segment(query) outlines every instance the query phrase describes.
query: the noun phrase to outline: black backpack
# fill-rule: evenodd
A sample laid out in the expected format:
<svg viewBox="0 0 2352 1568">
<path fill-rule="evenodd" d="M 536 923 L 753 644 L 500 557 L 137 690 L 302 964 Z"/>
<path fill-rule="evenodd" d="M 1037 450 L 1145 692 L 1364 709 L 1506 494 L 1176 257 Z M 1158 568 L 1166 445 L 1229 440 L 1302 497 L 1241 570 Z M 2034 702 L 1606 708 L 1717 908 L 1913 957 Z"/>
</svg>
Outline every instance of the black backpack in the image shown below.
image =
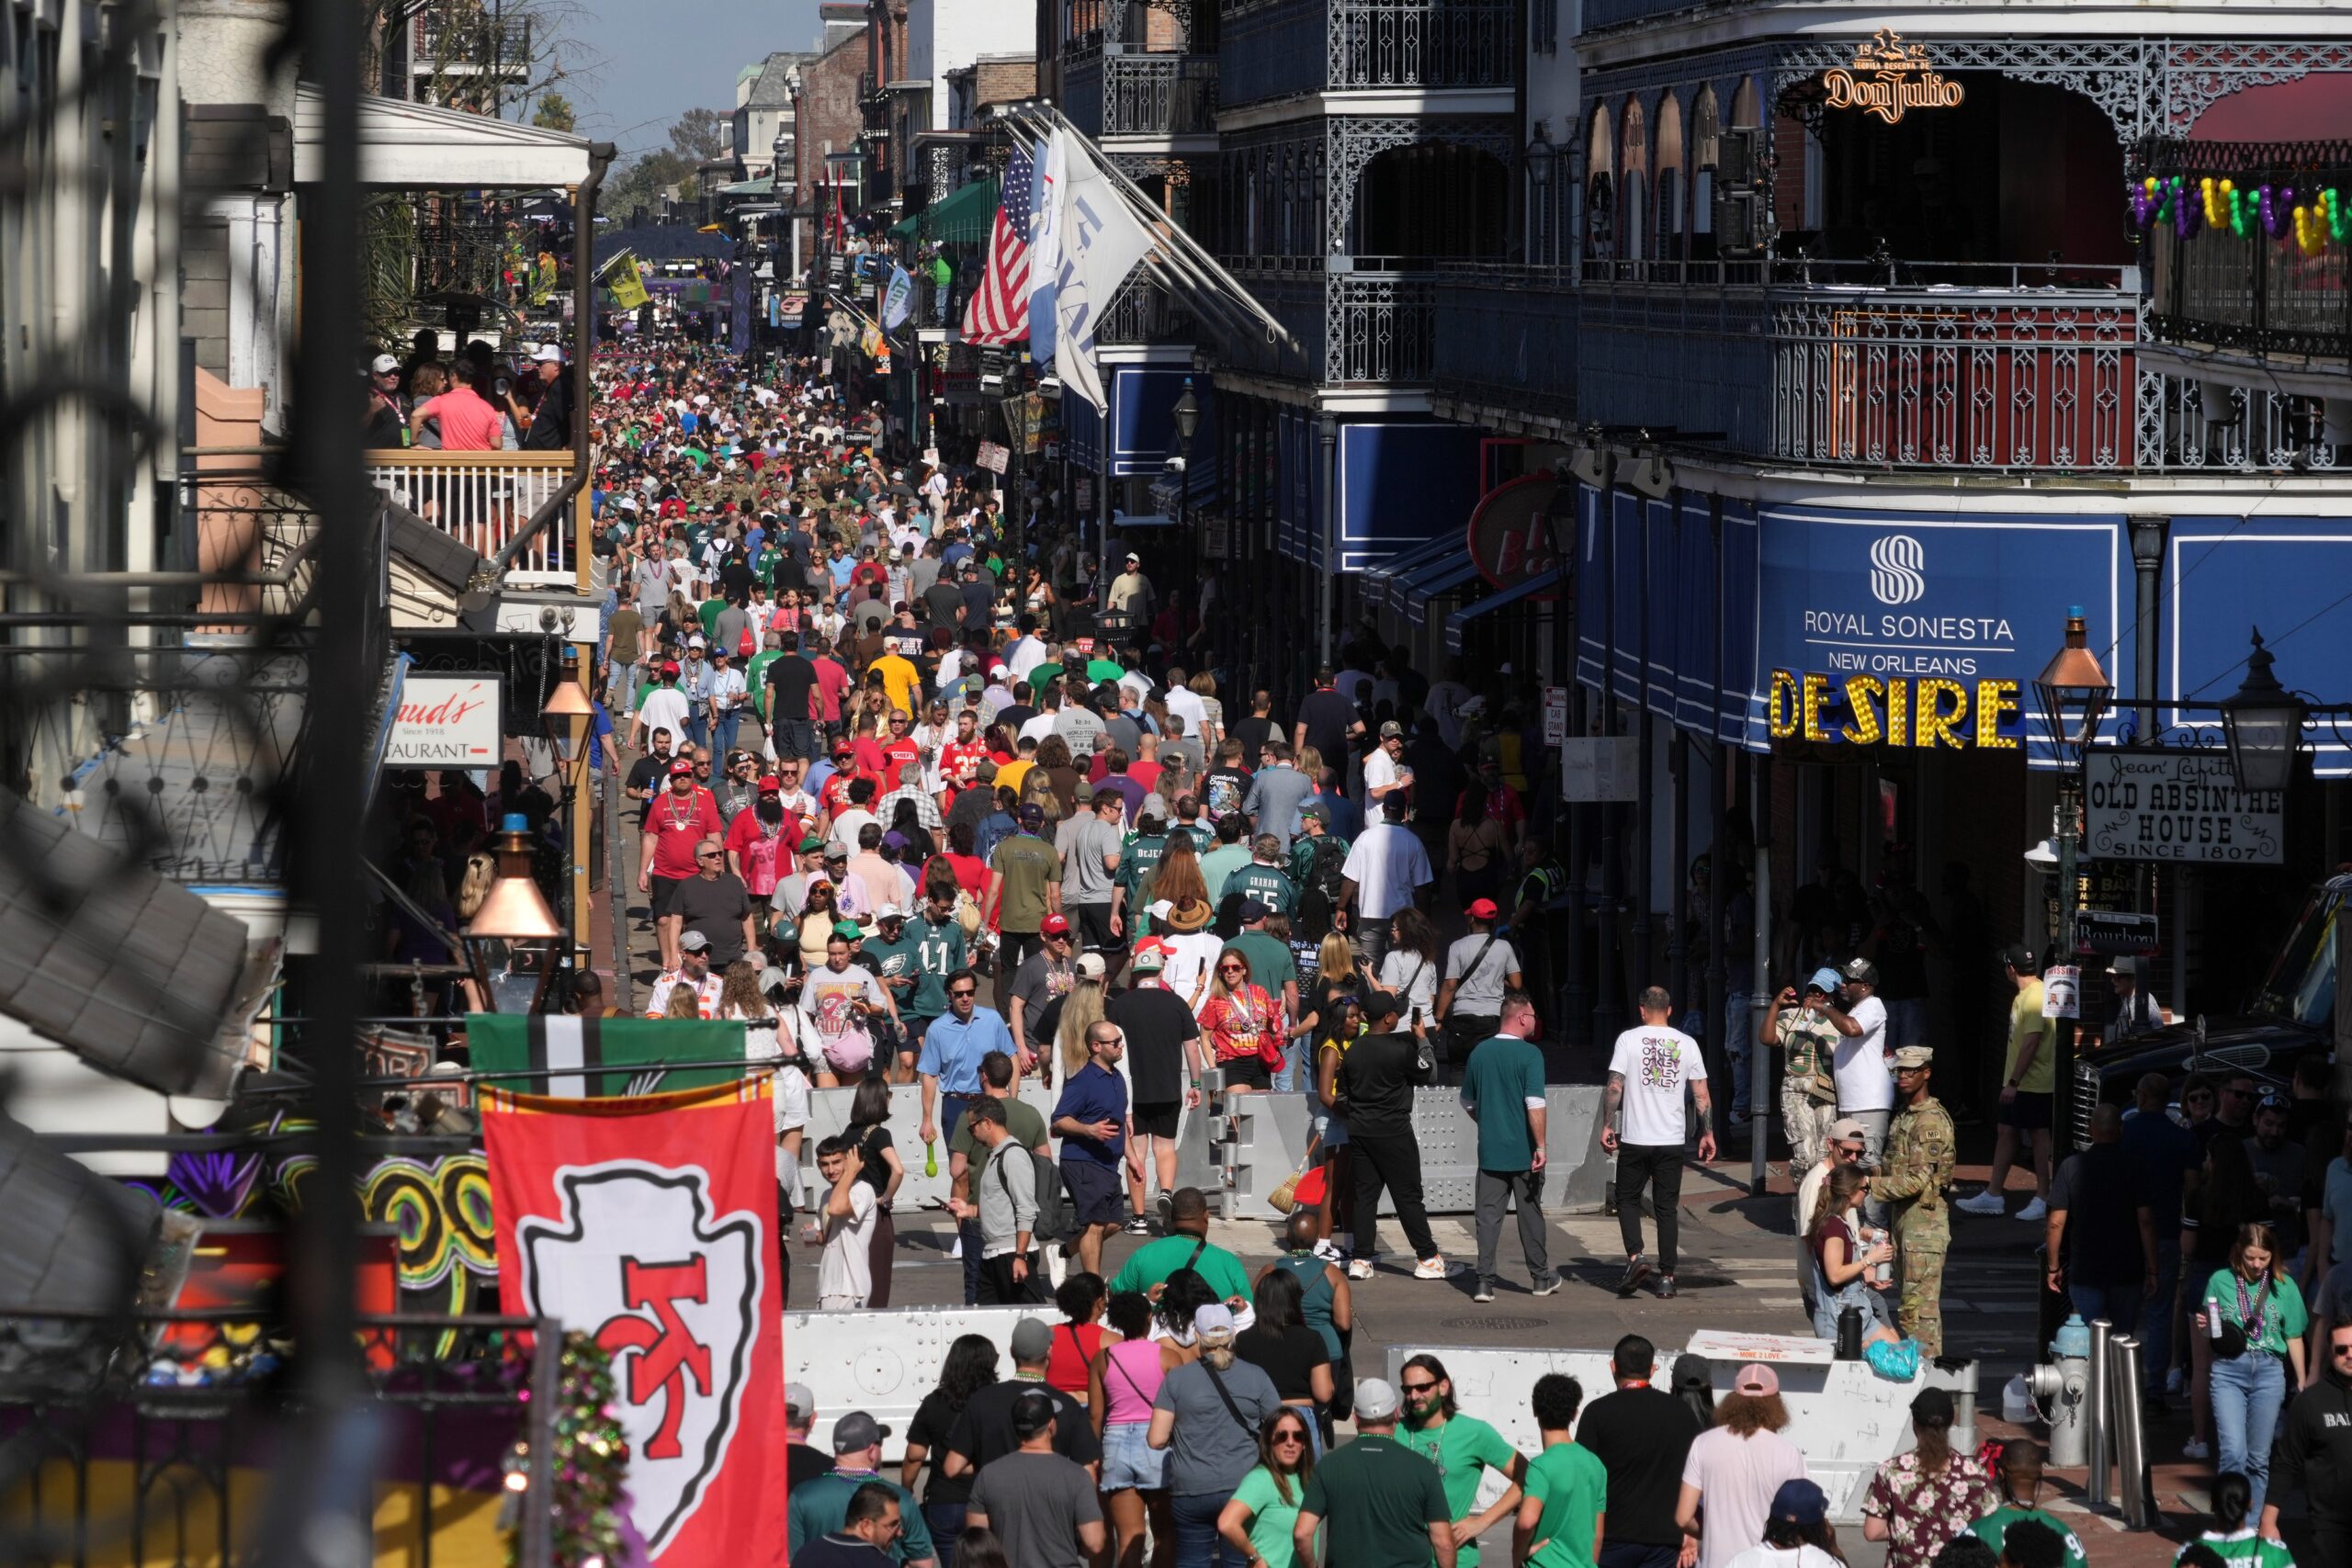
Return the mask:
<svg viewBox="0 0 2352 1568">
<path fill-rule="evenodd" d="M 1038 1213 L 1032 1230 L 1033 1245 L 1059 1244 L 1069 1241 L 1076 1233 L 1074 1209 L 1064 1186 L 1058 1166 L 1050 1159 L 1038 1158 L 1032 1153 L 1034 1185 Z M 992 1160 L 999 1171 L 1000 1183 L 1010 1200 L 1009 1177 L 1004 1175 L 1001 1165 Z"/>
</svg>

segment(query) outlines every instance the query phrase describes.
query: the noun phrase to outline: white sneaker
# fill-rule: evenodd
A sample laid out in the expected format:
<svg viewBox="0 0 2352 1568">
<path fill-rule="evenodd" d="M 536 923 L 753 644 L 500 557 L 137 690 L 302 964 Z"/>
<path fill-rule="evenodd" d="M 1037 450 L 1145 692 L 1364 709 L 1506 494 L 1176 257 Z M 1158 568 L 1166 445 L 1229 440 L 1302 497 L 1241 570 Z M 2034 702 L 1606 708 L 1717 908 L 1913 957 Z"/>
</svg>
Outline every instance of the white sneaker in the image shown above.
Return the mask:
<svg viewBox="0 0 2352 1568">
<path fill-rule="evenodd" d="M 2183 1446 L 2182 1456 L 2185 1460 L 2192 1461 L 2210 1461 L 2212 1451 L 2206 1443 L 2193 1436 Z"/>
<path fill-rule="evenodd" d="M 1343 1252 L 1330 1238 L 1327 1237 L 1317 1242 L 1312 1249 L 1313 1256 L 1328 1262 L 1338 1262 L 1343 1259 Z"/>
<path fill-rule="evenodd" d="M 2034 1223 L 2045 1220 L 2048 1213 L 2046 1203 L 2038 1196 L 2013 1217 L 2020 1222 Z"/>
<path fill-rule="evenodd" d="M 2006 1203 L 2001 1196 L 1987 1190 L 1971 1198 L 1955 1201 L 1952 1207 L 1964 1212 L 1978 1214 L 1998 1216 L 2006 1213 Z"/>
<path fill-rule="evenodd" d="M 1448 1277 L 1450 1271 L 1448 1264 L 1442 1255 L 1434 1255 L 1429 1258 L 1419 1261 L 1414 1269 L 1414 1278 L 1426 1280 L 1442 1280 Z"/>
<path fill-rule="evenodd" d="M 1349 1262 L 1346 1270 L 1348 1278 L 1352 1280 L 1371 1280 L 1374 1276 L 1374 1267 L 1372 1261 L 1366 1258 L 1357 1258 Z"/>
</svg>

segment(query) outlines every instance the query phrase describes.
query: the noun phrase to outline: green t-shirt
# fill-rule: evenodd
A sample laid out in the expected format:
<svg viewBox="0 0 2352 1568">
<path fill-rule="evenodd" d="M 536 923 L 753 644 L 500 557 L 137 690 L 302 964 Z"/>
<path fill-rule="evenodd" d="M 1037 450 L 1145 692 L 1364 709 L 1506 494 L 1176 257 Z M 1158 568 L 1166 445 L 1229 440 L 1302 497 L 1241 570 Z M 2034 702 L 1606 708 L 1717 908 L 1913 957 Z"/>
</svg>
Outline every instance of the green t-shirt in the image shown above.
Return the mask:
<svg viewBox="0 0 2352 1568">
<path fill-rule="evenodd" d="M 1325 1455 L 1309 1482 L 1301 1510 L 1318 1516 L 1324 1538 L 1323 1561 L 1345 1568 L 1430 1568 L 1433 1555 L 1428 1527 L 1453 1517 L 1435 1466 L 1395 1439 L 1379 1436 L 1361 1436 Z"/>
<path fill-rule="evenodd" d="M 1013 1144 L 1034 1152 L 1047 1144 L 1046 1119 L 1035 1107 L 1015 1098 L 1000 1101 L 1004 1108 L 1010 1137 L 999 1148 Z M 956 1132 L 950 1140 L 950 1154 L 965 1155 L 972 1182 L 967 1201 L 978 1202 L 978 1180 L 987 1168 L 988 1157 L 973 1133 L 969 1117 L 958 1119 Z"/>
<path fill-rule="evenodd" d="M 1167 842 L 1164 835 L 1145 836 L 1132 833 L 1124 842 L 1120 865 L 1114 882 L 1126 891 L 1125 908 L 1130 911 L 1139 911 L 1149 902 L 1151 887 L 1159 864 L 1164 857 Z"/>
<path fill-rule="evenodd" d="M 1256 899 L 1286 919 L 1295 913 L 1296 899 L 1296 887 L 1280 868 L 1252 863 L 1231 874 L 1227 879 L 1222 893 L 1227 895 L 1238 891 L 1246 897 Z"/>
<path fill-rule="evenodd" d="M 912 1004 L 900 1003 L 901 1014 L 922 1019 L 936 1019 L 946 1012 L 945 979 L 967 964 L 967 938 L 953 916 L 934 927 L 926 914 L 918 913 L 905 927 L 905 935 L 916 942 L 920 977 L 912 994 Z"/>
<path fill-rule="evenodd" d="M 1288 945 L 1261 931 L 1244 931 L 1227 944 L 1243 954 L 1250 964 L 1251 982 L 1266 989 L 1271 996 L 1279 1001 L 1284 983 L 1295 983 L 1298 978 L 1295 962 Z"/>
<path fill-rule="evenodd" d="M 858 954 L 861 963 L 870 959 L 902 1016 L 910 1015 L 921 974 L 917 937 L 910 926 L 902 926 L 897 942 L 886 941 L 878 932 L 865 939 Z"/>
<path fill-rule="evenodd" d="M 2068 1568 L 2087 1568 L 2087 1559 L 2080 1541 L 2068 1525 L 2047 1511 L 2007 1505 L 1996 1509 L 1969 1525 L 1970 1531 L 1999 1553 L 2002 1550 L 2009 1525 L 2023 1519 L 2034 1519 L 2057 1532 L 2064 1545 Z"/>
<path fill-rule="evenodd" d="M 2230 1568 L 2294 1568 L 2294 1558 L 2284 1543 L 2262 1540 L 2254 1527 L 2249 1526 L 2234 1532 L 2206 1531 L 2196 1543 L 2211 1549 Z M 2177 1568 L 2188 1547 L 2183 1545 L 2173 1560 Z"/>
<path fill-rule="evenodd" d="M 1592 1546 L 1606 1501 L 1607 1469 L 1593 1452 L 1572 1441 L 1550 1445 L 1530 1462 L 1524 1483 L 1526 1494 L 1543 1503 L 1528 1568 L 1594 1568 Z"/>
<path fill-rule="evenodd" d="M 1189 1235 L 1175 1234 L 1148 1242 L 1135 1252 L 1110 1282 L 1111 1292 L 1146 1292 L 1164 1283 L 1170 1275 L 1187 1265 L 1194 1269 L 1220 1299 L 1250 1298 L 1251 1287 L 1246 1269 L 1230 1252 Z M 1196 1261 L 1193 1257 L 1195 1247 L 1201 1248 Z"/>
<path fill-rule="evenodd" d="M 1525 1171 L 1532 1166 L 1532 1149 L 1526 1103 L 1530 1098 L 1541 1101 L 1544 1096 L 1544 1066 L 1540 1049 L 1523 1039 L 1498 1034 L 1486 1040 L 1472 1052 L 1462 1083 L 1461 1100 L 1476 1120 L 1478 1131 L 1478 1163 L 1480 1169 L 1505 1172 Z"/>
<path fill-rule="evenodd" d="M 1505 1475 L 1521 1455 L 1494 1427 L 1478 1418 L 1457 1414 L 1440 1426 L 1397 1428 L 1396 1441 L 1433 1463 L 1439 1472 L 1450 1519 L 1460 1520 L 1474 1513 L 1484 1470 L 1490 1467 Z M 1457 1548 L 1457 1568 L 1476 1568 L 1479 1552 L 1475 1541 Z"/>
<path fill-rule="evenodd" d="M 752 709 L 764 722 L 765 672 L 770 664 L 783 656 L 781 650 L 763 650 L 751 658 L 745 668 L 745 679 Z"/>
<path fill-rule="evenodd" d="M 2245 1333 L 2249 1350 L 2285 1357 L 2289 1342 L 2301 1339 L 2309 1328 L 2309 1311 L 2292 1277 L 2278 1279 L 2252 1315 L 2259 1320 L 2259 1331 Z M 2244 1308 L 2254 1308 L 2259 1286 L 2243 1287 L 2245 1301 L 2241 1303 L 2241 1287 L 2235 1274 L 2226 1267 L 2210 1275 L 2204 1298 L 2217 1302 L 2224 1321 L 2246 1331 L 2248 1314 Z"/>
<path fill-rule="evenodd" d="M 991 869 L 1002 878 L 999 916 L 1000 929 L 1005 932 L 1028 933 L 1036 931 L 1046 911 L 1046 886 L 1060 879 L 1060 857 L 1051 843 L 1033 833 L 1014 833 L 997 846 L 990 858 Z"/>
<path fill-rule="evenodd" d="M 1252 1549 L 1270 1568 L 1292 1568 L 1295 1555 L 1293 1531 L 1306 1483 L 1295 1476 L 1289 1479 L 1290 1501 L 1284 1503 L 1273 1474 L 1261 1464 L 1252 1469 L 1237 1488 L 1232 1497 L 1252 1512 L 1248 1534 Z"/>
<path fill-rule="evenodd" d="M 1114 684 L 1124 678 L 1127 671 L 1114 661 L 1097 658 L 1090 660 L 1084 670 L 1089 685 Z"/>
<path fill-rule="evenodd" d="M 714 639 L 716 636 L 716 620 L 728 605 L 725 598 L 714 598 L 703 602 L 698 610 L 697 615 L 706 639 Z"/>
<path fill-rule="evenodd" d="M 788 1549 L 797 1554 L 805 1543 L 842 1529 L 850 1499 L 860 1485 L 878 1480 L 897 1493 L 907 1529 L 890 1553 L 901 1562 L 935 1558 L 935 1550 L 916 1498 L 889 1476 L 876 1474 L 845 1475 L 836 1471 L 792 1488 L 788 1504 Z"/>
</svg>

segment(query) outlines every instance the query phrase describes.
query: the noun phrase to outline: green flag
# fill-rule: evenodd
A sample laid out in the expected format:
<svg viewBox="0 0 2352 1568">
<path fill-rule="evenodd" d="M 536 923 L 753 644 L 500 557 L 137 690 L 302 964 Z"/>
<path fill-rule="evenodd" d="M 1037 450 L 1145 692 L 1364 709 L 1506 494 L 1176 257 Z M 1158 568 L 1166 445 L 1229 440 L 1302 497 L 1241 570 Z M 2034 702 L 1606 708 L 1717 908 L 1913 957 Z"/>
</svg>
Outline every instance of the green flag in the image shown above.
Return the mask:
<svg viewBox="0 0 2352 1568">
<path fill-rule="evenodd" d="M 671 1072 L 664 1064 L 743 1059 L 746 1027 L 740 1021 L 469 1013 L 466 1032 L 473 1067 L 485 1073 L 552 1068 L 545 1077 L 497 1080 L 497 1087 L 515 1092 L 573 1098 L 605 1098 L 701 1087 L 732 1081 L 741 1074 L 725 1068 Z"/>
</svg>

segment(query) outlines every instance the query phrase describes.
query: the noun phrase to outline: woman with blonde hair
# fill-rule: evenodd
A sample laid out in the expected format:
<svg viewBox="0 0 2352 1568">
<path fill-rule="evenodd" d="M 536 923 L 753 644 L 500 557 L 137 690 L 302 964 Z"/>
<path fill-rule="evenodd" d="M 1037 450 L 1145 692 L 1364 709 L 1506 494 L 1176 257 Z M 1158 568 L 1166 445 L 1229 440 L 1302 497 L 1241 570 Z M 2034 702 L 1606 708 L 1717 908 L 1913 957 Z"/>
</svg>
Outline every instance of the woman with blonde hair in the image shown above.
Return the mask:
<svg viewBox="0 0 2352 1568">
<path fill-rule="evenodd" d="M 1314 1040 L 1328 1032 L 1328 1021 L 1340 999 L 1351 998 L 1360 1001 L 1368 988 L 1372 977 L 1358 966 L 1352 946 L 1345 934 L 1336 930 L 1326 934 L 1318 947 L 1316 977 L 1302 998 L 1303 1016 L 1290 1032 L 1293 1038 Z"/>
<path fill-rule="evenodd" d="M 1104 1017 L 1106 1003 L 1104 979 L 1087 974 L 1087 965 L 1081 965 L 1061 1002 L 1055 1033 L 1060 1064 L 1059 1082 L 1067 1083 L 1089 1060 L 1088 1032 Z M 1120 1072 L 1125 1077 L 1124 1062 Z"/>
<path fill-rule="evenodd" d="M 1227 1093 L 1262 1091 L 1271 1088 L 1271 1067 L 1265 1057 L 1266 1043 L 1281 1041 L 1282 1021 L 1279 1003 L 1263 986 L 1253 983 L 1247 953 L 1228 945 L 1216 957 L 1207 998 L 1198 1010 L 1199 1023 L 1216 1066 L 1223 1071 Z"/>
<path fill-rule="evenodd" d="M 1193 675 L 1186 683 L 1187 689 L 1198 698 L 1204 718 L 1201 739 L 1204 747 L 1214 746 L 1224 740 L 1226 733 L 1221 702 L 1216 697 L 1216 681 L 1213 673 L 1204 671 Z M 1252 757 L 1244 760 L 1253 764 L 1257 760 Z"/>
</svg>

